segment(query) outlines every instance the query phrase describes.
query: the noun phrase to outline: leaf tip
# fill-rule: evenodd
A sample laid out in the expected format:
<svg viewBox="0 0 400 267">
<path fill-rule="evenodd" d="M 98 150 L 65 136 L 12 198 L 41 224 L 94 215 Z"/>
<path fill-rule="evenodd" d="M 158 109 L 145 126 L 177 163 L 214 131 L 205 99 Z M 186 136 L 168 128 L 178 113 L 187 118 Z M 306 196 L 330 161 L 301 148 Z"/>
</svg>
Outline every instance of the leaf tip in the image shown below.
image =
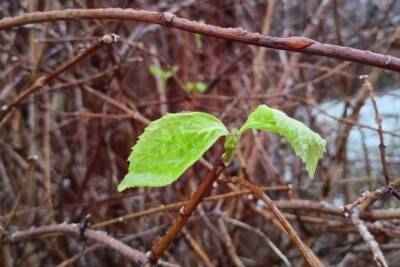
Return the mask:
<svg viewBox="0 0 400 267">
<path fill-rule="evenodd" d="M 127 187 L 124 185 L 120 183 L 117 187 L 117 191 L 120 192 L 124 191 Z"/>
<path fill-rule="evenodd" d="M 118 185 L 117 188 L 118 193 L 119 192 L 121 192 L 125 190 L 130 187 L 134 187 L 133 186 L 129 186 L 129 184 L 128 184 L 126 176 L 125 177 Z"/>
</svg>

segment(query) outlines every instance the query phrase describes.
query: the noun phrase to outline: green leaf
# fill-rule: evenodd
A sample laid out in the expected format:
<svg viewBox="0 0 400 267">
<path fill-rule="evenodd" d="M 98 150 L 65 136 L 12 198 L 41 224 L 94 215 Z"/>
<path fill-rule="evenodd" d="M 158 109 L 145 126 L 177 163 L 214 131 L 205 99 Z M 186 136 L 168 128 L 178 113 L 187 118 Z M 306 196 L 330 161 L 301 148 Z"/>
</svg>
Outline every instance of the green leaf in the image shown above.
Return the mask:
<svg viewBox="0 0 400 267">
<path fill-rule="evenodd" d="M 187 113 L 168 114 L 153 122 L 148 126 L 140 137 L 128 159 L 130 163 L 128 174 L 124 178 L 118 186 L 118 191 L 122 191 L 130 187 L 148 186 L 149 187 L 161 187 L 172 183 L 190 166 L 200 158 L 216 141 L 220 137 L 228 134 L 228 131 L 222 123 L 215 117 L 209 114 L 200 112 L 185 112 Z"/>
<path fill-rule="evenodd" d="M 150 73 L 155 76 L 159 78 L 164 81 L 166 81 L 172 77 L 174 75 L 175 75 L 179 68 L 175 64 L 173 67 L 169 69 L 164 69 L 160 67 L 154 65 L 150 65 L 149 68 Z"/>
<path fill-rule="evenodd" d="M 246 121 L 239 131 L 239 135 L 248 129 L 256 129 L 278 133 L 286 138 L 296 153 L 304 162 L 309 175 L 313 178 L 318 160 L 322 157 L 325 150 L 326 141 L 302 123 L 289 117 L 284 113 L 278 110 L 269 107 L 265 105 L 259 105 L 255 111 L 251 113 Z"/>
<path fill-rule="evenodd" d="M 206 84 L 202 82 L 187 82 L 185 86 L 186 91 L 189 92 L 193 91 L 194 90 L 200 93 L 204 93 L 207 88 L 207 84 Z"/>
<path fill-rule="evenodd" d="M 205 91 L 207 88 L 207 84 L 206 84 L 202 82 L 196 82 L 195 85 L 195 90 L 200 93 L 206 92 Z"/>
<path fill-rule="evenodd" d="M 194 87 L 194 83 L 192 82 L 187 82 L 185 85 L 185 89 L 188 93 L 189 92 L 193 91 Z"/>
<path fill-rule="evenodd" d="M 149 68 L 149 72 L 153 75 L 157 77 L 161 77 L 163 75 L 164 71 L 163 69 L 159 67 L 154 65 L 150 65 Z"/>
</svg>

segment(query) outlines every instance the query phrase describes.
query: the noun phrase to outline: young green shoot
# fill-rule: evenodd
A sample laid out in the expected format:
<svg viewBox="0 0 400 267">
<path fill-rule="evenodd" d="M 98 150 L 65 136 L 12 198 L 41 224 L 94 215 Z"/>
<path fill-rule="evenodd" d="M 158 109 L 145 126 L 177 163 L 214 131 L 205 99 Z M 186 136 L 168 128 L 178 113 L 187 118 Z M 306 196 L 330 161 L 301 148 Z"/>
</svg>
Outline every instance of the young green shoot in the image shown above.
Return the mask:
<svg viewBox="0 0 400 267">
<path fill-rule="evenodd" d="M 246 121 L 239 130 L 229 131 L 220 120 L 210 114 L 199 112 L 185 112 L 174 114 L 168 114 L 153 122 L 147 127 L 134 146 L 128 159 L 130 163 L 128 172 L 118 186 L 120 192 L 128 188 L 139 187 L 162 187 L 170 184 L 175 181 L 209 149 L 220 137 L 225 136 L 225 149 L 224 160 L 225 164 L 229 163 L 242 135 L 249 129 L 256 129 L 269 132 L 277 133 L 286 138 L 295 152 L 305 164 L 310 177 L 314 176 L 318 160 L 324 155 L 326 141 L 302 123 L 289 117 L 284 113 L 276 109 L 270 108 L 265 105 L 260 105 L 248 117 Z"/>
</svg>

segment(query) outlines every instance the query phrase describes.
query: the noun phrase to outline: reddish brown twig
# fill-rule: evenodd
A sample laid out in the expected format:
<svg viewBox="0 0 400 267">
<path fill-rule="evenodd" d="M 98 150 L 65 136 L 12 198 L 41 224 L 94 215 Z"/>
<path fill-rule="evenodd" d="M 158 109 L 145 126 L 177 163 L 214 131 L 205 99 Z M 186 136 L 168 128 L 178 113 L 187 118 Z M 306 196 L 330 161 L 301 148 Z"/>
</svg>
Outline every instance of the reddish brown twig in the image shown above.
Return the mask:
<svg viewBox="0 0 400 267">
<path fill-rule="evenodd" d="M 32 23 L 63 20 L 92 19 L 115 19 L 137 21 L 158 24 L 191 32 L 223 39 L 259 46 L 282 50 L 298 52 L 312 55 L 316 55 L 351 61 L 400 72 L 400 59 L 395 57 L 352 48 L 335 45 L 320 43 L 311 39 L 302 37 L 278 38 L 247 31 L 241 28 L 226 28 L 197 22 L 177 17 L 173 14 L 168 12 L 163 13 L 143 10 L 111 8 L 105 9 L 73 9 L 26 13 L 20 16 L 4 18 L 0 21 L 0 30 Z"/>
<path fill-rule="evenodd" d="M 309 247 L 305 245 L 301 239 L 285 217 L 275 204 L 259 187 L 252 183 L 246 180 L 236 177 L 226 180 L 230 182 L 237 184 L 246 188 L 250 190 L 258 197 L 263 201 L 264 201 L 288 237 L 295 245 L 299 251 L 311 267 L 318 266 L 324 266 L 321 261 L 320 261 Z"/>
<path fill-rule="evenodd" d="M 2 106 L 0 112 L 0 129 L 4 123 L 15 108 L 19 105 L 31 95 L 37 91 L 49 82 L 57 77 L 65 71 L 78 63 L 105 45 L 109 44 L 114 43 L 118 40 L 118 36 L 114 34 L 106 34 L 101 38 L 94 44 L 81 52 L 76 56 L 72 58 L 68 61 L 50 73 L 38 79 L 28 88 L 21 93 L 16 98 L 11 104 Z"/>
<path fill-rule="evenodd" d="M 156 245 L 153 246 L 150 253 L 149 258 L 151 262 L 157 262 L 157 261 L 171 243 L 177 236 L 190 217 L 192 213 L 200 202 L 202 201 L 204 197 L 209 191 L 212 185 L 225 168 L 225 164 L 221 159 L 219 161 L 203 180 L 197 189 L 185 205 L 180 209 L 178 218 L 177 218 L 172 226 Z"/>
</svg>

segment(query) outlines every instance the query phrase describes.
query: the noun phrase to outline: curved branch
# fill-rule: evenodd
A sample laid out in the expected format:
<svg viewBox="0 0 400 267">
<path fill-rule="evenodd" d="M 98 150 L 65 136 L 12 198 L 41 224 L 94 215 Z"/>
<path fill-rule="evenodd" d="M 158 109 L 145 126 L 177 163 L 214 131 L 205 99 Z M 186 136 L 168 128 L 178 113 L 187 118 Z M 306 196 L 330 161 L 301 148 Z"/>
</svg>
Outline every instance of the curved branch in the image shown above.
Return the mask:
<svg viewBox="0 0 400 267">
<path fill-rule="evenodd" d="M 93 19 L 119 19 L 158 24 L 164 26 L 227 40 L 235 41 L 248 44 L 276 49 L 303 53 L 305 54 L 316 55 L 345 60 L 378 67 L 399 72 L 400 72 L 400 58 L 342 46 L 321 43 L 305 37 L 299 37 L 281 38 L 269 36 L 247 31 L 241 28 L 226 28 L 197 22 L 177 17 L 173 14 L 168 12 L 163 13 L 143 10 L 112 8 L 104 9 L 70 9 L 27 13 L 20 16 L 4 18 L 0 21 L 0 30 L 28 24 L 51 21 L 66 20 Z"/>
<path fill-rule="evenodd" d="M 276 219 L 278 228 L 280 228 L 293 243 L 310 266 L 315 267 L 322 267 L 324 266 L 318 257 L 314 253 L 302 240 L 281 211 L 278 208 L 274 202 L 270 199 L 268 195 L 263 192 L 259 187 L 252 183 L 243 179 L 236 177 L 232 177 L 231 179 L 227 179 L 226 182 L 231 182 L 237 184 L 250 190 L 267 205 L 273 215 Z"/>
</svg>

